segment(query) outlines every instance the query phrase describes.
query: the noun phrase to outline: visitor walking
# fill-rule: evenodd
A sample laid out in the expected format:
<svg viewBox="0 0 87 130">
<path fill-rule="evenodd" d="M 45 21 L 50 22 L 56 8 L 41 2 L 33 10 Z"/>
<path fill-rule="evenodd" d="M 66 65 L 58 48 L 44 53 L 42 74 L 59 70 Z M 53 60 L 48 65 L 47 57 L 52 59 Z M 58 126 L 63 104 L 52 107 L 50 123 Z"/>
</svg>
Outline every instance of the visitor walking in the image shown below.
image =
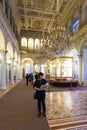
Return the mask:
<svg viewBox="0 0 87 130">
<path fill-rule="evenodd" d="M 26 85 L 28 85 L 29 76 L 27 72 L 26 77 Z"/>
</svg>

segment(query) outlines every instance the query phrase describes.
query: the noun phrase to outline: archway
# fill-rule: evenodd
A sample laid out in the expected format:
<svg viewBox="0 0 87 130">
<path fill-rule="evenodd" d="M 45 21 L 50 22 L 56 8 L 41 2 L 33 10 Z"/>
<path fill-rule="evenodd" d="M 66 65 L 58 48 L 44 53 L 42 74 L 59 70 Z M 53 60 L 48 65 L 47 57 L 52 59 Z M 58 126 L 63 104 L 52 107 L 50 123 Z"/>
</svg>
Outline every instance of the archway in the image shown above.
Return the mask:
<svg viewBox="0 0 87 130">
<path fill-rule="evenodd" d="M 74 79 L 77 80 L 78 78 L 78 53 L 76 49 L 72 49 L 68 54 L 68 56 L 70 56 L 74 58 Z"/>
<path fill-rule="evenodd" d="M 28 74 L 33 72 L 33 60 L 29 58 L 24 58 L 22 62 L 23 68 L 23 77 L 25 77 L 27 73 L 28 73 Z"/>
<path fill-rule="evenodd" d="M 0 30 L 0 85 L 1 83 L 2 78 L 1 80 L 2 75 L 1 77 L 2 73 L 2 65 L 1 67 L 2 62 L 1 64 L 2 58 L 2 51 L 5 50 L 5 42 L 4 35 L 1 29 Z"/>
</svg>

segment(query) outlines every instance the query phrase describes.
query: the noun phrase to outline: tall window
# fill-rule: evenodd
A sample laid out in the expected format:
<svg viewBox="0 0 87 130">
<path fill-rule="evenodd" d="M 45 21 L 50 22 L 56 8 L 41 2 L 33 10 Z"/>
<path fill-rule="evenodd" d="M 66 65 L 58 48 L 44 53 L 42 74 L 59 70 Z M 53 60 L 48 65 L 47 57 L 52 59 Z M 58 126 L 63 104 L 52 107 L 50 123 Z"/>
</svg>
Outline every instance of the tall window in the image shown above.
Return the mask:
<svg viewBox="0 0 87 130">
<path fill-rule="evenodd" d="M 21 46 L 23 47 L 27 47 L 27 38 L 23 37 L 21 40 Z"/>
<path fill-rule="evenodd" d="M 41 47 L 43 47 L 43 38 L 41 41 Z"/>
<path fill-rule="evenodd" d="M 39 39 L 35 39 L 35 49 L 37 49 L 37 51 L 40 47 L 40 43 Z"/>
<path fill-rule="evenodd" d="M 78 31 L 79 27 L 79 19 L 76 19 L 72 26 L 72 31 L 74 32 Z"/>
<path fill-rule="evenodd" d="M 33 49 L 33 43 L 34 45 L 33 41 L 33 40 L 34 39 L 30 38 L 28 40 L 28 47 L 29 49 Z"/>
</svg>

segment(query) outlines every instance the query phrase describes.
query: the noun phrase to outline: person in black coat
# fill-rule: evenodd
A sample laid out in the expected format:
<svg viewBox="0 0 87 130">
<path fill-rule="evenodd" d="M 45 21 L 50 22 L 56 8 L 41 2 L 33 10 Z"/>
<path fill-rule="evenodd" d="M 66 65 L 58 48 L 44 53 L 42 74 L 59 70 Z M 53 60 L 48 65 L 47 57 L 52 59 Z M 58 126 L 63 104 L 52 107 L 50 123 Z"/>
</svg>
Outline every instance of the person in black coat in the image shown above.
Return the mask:
<svg viewBox="0 0 87 130">
<path fill-rule="evenodd" d="M 27 72 L 26 77 L 26 85 L 28 85 L 29 76 Z"/>
<path fill-rule="evenodd" d="M 46 116 L 46 105 L 45 101 L 46 97 L 46 90 L 48 86 L 48 81 L 47 83 L 46 79 L 43 78 L 43 74 L 41 71 L 38 76 L 39 76 L 39 78 L 36 76 L 37 79 L 36 80 L 34 83 L 33 87 L 34 87 L 37 92 L 37 99 L 38 113 L 39 118 L 41 115 L 41 104 L 42 106 L 44 116 Z"/>
</svg>

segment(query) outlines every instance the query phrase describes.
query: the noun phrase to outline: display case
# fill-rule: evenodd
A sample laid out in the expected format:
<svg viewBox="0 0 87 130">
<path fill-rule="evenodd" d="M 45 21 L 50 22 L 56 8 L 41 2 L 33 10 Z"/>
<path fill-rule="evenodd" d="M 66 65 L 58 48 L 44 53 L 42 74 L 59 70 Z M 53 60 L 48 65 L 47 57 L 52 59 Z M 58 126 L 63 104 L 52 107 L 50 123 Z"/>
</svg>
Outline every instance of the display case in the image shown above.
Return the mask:
<svg viewBox="0 0 87 130">
<path fill-rule="evenodd" d="M 71 77 L 69 78 L 73 77 L 73 58 L 71 57 L 62 57 L 60 58 L 61 62 L 61 77 Z"/>
<path fill-rule="evenodd" d="M 56 61 L 54 60 L 50 62 L 50 76 L 55 77 L 56 73 Z"/>
<path fill-rule="evenodd" d="M 74 74 L 73 75 L 74 70 L 74 66 L 73 57 L 61 57 L 57 59 L 54 59 L 54 60 L 50 62 L 50 75 L 51 77 L 54 76 L 52 77 L 66 78 L 73 78 Z"/>
</svg>

